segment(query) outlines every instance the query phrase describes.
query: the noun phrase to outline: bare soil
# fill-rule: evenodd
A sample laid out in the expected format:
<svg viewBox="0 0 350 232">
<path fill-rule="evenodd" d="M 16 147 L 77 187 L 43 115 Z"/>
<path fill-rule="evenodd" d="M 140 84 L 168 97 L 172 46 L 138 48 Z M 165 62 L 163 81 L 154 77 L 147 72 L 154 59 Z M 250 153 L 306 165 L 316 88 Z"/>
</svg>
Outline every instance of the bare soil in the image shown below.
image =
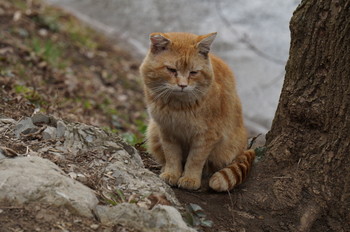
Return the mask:
<svg viewBox="0 0 350 232">
<path fill-rule="evenodd" d="M 100 35 L 85 27 L 73 17 L 58 9 L 48 7 L 37 1 L 12 0 L 0 0 L 0 116 L 18 120 L 26 116 L 31 116 L 36 110 L 59 117 L 69 121 L 77 121 L 98 126 L 117 133 L 128 133 L 134 135 L 134 142 L 142 140 L 142 128 L 146 123 L 146 116 L 141 85 L 138 74 L 138 63 L 125 52 Z M 106 231 L 133 231 L 132 229 L 119 226 L 108 228 L 101 226 L 97 219 L 88 219 L 71 214 L 68 210 L 41 204 L 32 204 L 19 207 L 1 202 L 0 207 L 0 231 Z M 207 219 L 214 222 L 211 227 L 198 226 L 199 231 L 236 231 L 232 223 L 235 202 L 229 193 L 215 193 L 205 189 L 196 193 L 174 188 L 177 197 L 184 206 L 193 203 L 202 207 Z M 82 153 L 77 156 L 61 160 L 49 155 L 44 156 L 57 164 L 68 174 L 73 166 L 81 172 L 92 178 L 81 181 L 98 193 L 109 183 L 100 183 L 99 173 L 90 168 L 91 159 L 108 159 L 108 154 L 104 157 L 96 157 L 93 150 L 88 153 Z M 29 149 L 36 151 L 51 142 L 38 138 L 31 140 L 18 140 L 3 133 L 0 137 L 0 146 L 8 147 L 20 154 L 25 154 Z M 159 173 L 159 166 L 143 150 L 142 145 L 138 144 L 145 166 L 155 173 Z M 244 192 L 244 184 L 234 191 Z M 107 204 L 100 195 L 101 204 Z"/>
</svg>

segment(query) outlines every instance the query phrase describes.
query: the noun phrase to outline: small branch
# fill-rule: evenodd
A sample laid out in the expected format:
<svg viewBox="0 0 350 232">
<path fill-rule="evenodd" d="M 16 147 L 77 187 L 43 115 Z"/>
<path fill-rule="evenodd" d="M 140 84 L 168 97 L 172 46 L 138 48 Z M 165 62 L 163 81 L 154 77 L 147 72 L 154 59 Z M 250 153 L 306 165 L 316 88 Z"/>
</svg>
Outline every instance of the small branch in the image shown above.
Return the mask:
<svg viewBox="0 0 350 232">
<path fill-rule="evenodd" d="M 292 179 L 292 177 L 288 176 L 283 176 L 277 177 L 278 176 L 274 177 L 271 178 L 275 179 Z"/>
<path fill-rule="evenodd" d="M 252 138 L 248 147 L 248 149 L 251 149 L 256 139 L 260 136 L 261 136 L 261 133 Z"/>
</svg>

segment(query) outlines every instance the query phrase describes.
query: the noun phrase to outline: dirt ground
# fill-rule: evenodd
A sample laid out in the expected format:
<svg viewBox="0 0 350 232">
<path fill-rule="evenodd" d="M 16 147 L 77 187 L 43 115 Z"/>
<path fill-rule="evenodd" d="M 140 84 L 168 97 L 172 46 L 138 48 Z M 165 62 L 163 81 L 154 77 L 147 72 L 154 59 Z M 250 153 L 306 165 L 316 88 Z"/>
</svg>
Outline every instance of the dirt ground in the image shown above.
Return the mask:
<svg viewBox="0 0 350 232">
<path fill-rule="evenodd" d="M 202 230 L 206 232 L 215 231 L 236 231 L 233 224 L 231 223 L 233 215 L 232 211 L 234 207 L 234 202 L 230 194 L 226 193 L 218 193 L 211 191 L 195 192 L 191 192 L 180 189 L 174 189 L 176 195 L 180 201 L 180 202 L 184 204 L 191 203 L 197 204 L 202 207 L 208 219 L 213 221 L 213 227 L 202 227 Z"/>
<path fill-rule="evenodd" d="M 242 185 L 238 186 L 231 192 L 218 193 L 212 190 L 208 187 L 205 181 L 200 190 L 196 191 L 189 191 L 177 188 L 172 188 L 180 202 L 186 207 L 190 204 L 194 204 L 198 205 L 202 208 L 205 215 L 205 219 L 209 220 L 213 222 L 212 226 L 208 227 L 202 225 L 198 227 L 199 231 L 209 232 L 214 231 L 224 231 L 228 232 L 232 231 L 236 231 L 232 219 L 234 216 L 234 212 L 240 212 L 234 208 L 236 208 L 235 200 L 232 195 L 234 191 L 244 192 L 244 182 Z M 147 168 L 157 174 L 161 173 L 160 172 L 160 167 L 150 156 L 150 155 L 141 151 L 141 156 L 143 160 L 146 167 Z"/>
<path fill-rule="evenodd" d="M 77 121 L 98 126 L 110 131 L 124 134 L 129 142 L 134 143 L 142 141 L 142 135 L 146 122 L 146 116 L 141 85 L 138 75 L 138 63 L 132 59 L 128 53 L 119 48 L 103 37 L 84 27 L 73 17 L 57 9 L 46 7 L 39 2 L 35 1 L 13 0 L 0 0 L 0 116 L 12 118 L 18 120 L 26 116 L 30 116 L 37 111 L 54 115 L 69 121 Z M 89 219 L 73 215 L 65 209 L 59 209 L 43 204 L 32 204 L 21 207 L 8 205 L 4 201 L 0 206 L 0 232 L 17 231 L 103 231 L 107 229 L 100 225 L 97 219 Z M 209 190 L 191 192 L 174 188 L 175 193 L 185 208 L 189 203 L 196 204 L 203 208 L 205 219 L 213 221 L 213 225 L 208 227 L 198 226 L 199 231 L 235 231 L 232 220 L 235 202 L 229 193 L 215 193 Z M 34 151 L 45 145 L 42 140 L 22 141 L 15 140 L 3 133 L 0 137 L 0 146 L 8 147 L 20 154 L 25 154 L 28 147 Z M 82 170 L 88 166 L 89 159 L 102 157 L 94 157 L 93 151 L 89 154 L 80 154 L 79 158 L 68 159 L 64 163 L 46 155 L 66 172 L 70 172 L 68 166 L 73 164 Z M 147 154 L 141 153 L 145 166 L 155 173 L 159 173 L 159 167 Z M 87 180 L 85 184 L 98 192 L 103 186 Z M 115 226 L 108 231 L 135 231 L 131 229 Z M 244 185 L 233 191 L 244 191 Z M 100 198 L 101 204 L 107 203 Z M 98 179 L 98 173 L 94 174 Z"/>
</svg>

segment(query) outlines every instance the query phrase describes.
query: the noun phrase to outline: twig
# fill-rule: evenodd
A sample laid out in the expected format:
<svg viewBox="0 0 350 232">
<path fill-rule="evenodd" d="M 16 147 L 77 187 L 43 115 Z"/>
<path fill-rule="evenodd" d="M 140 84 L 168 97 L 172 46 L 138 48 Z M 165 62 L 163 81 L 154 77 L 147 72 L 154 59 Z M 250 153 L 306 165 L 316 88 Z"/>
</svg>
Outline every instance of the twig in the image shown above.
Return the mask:
<svg viewBox="0 0 350 232">
<path fill-rule="evenodd" d="M 21 209 L 25 207 L 22 206 L 0 206 L 0 209 Z"/>
<path fill-rule="evenodd" d="M 37 131 L 33 133 L 25 134 L 21 133 L 21 136 L 25 138 L 29 138 L 32 137 L 34 138 L 40 135 L 40 134 L 48 127 L 45 125 L 43 126 L 37 130 Z"/>
<path fill-rule="evenodd" d="M 232 222 L 234 222 L 234 204 L 232 198 L 232 197 L 229 190 L 227 190 L 228 194 L 231 204 L 231 210 Z"/>
<path fill-rule="evenodd" d="M 103 173 L 103 175 L 107 177 L 112 179 L 116 179 L 116 178 L 106 173 Z"/>
<path fill-rule="evenodd" d="M 292 179 L 292 177 L 286 176 L 283 176 L 279 177 L 271 177 L 274 179 Z"/>
<path fill-rule="evenodd" d="M 300 163 L 302 159 L 301 157 L 298 161 L 297 165 L 297 169 L 299 169 L 299 167 Z"/>
<path fill-rule="evenodd" d="M 252 149 L 251 148 L 253 145 L 255 141 L 261 134 L 262 133 L 259 134 L 252 138 L 252 139 L 248 147 L 248 149 Z"/>
</svg>

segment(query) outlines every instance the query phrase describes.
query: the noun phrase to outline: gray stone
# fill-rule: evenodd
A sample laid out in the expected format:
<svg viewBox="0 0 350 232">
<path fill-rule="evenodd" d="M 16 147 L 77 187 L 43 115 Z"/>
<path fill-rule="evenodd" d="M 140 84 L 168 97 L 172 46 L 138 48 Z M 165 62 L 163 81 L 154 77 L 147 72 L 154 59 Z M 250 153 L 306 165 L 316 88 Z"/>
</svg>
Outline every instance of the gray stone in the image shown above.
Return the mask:
<svg viewBox="0 0 350 232">
<path fill-rule="evenodd" d="M 2 149 L 0 147 L 0 160 L 3 159 L 7 158 L 4 153 Z"/>
<path fill-rule="evenodd" d="M 64 147 L 69 150 L 75 152 L 79 150 L 95 148 L 100 147 L 101 151 L 107 148 L 112 148 L 116 150 L 125 150 L 129 155 L 129 157 L 133 159 L 141 165 L 142 165 L 142 160 L 135 148 L 127 144 L 117 135 L 108 133 L 97 127 L 87 125 L 85 124 L 71 123 L 66 126 Z"/>
<path fill-rule="evenodd" d="M 36 131 L 37 131 L 38 127 L 36 127 L 33 123 L 31 118 L 27 117 L 26 118 L 18 122 L 15 127 L 15 134 L 17 138 L 19 138 L 21 133 L 28 134 L 28 133 L 32 133 Z"/>
<path fill-rule="evenodd" d="M 43 139 L 47 140 L 50 139 L 55 139 L 57 135 L 56 136 L 57 132 L 57 131 L 55 127 L 48 126 L 42 133 Z"/>
<path fill-rule="evenodd" d="M 64 136 L 65 134 L 66 129 L 66 125 L 63 121 L 59 120 L 58 122 L 57 120 L 57 129 L 56 134 L 57 138 L 60 138 Z"/>
<path fill-rule="evenodd" d="M 98 152 L 102 152 L 107 149 L 113 151 L 114 151 L 111 155 L 114 161 L 104 168 L 103 172 L 110 173 L 115 179 L 116 188 L 121 189 L 126 194 L 137 194 L 144 196 L 154 193 L 160 193 L 165 194 L 166 198 L 173 204 L 179 206 L 180 204 L 171 188 L 155 174 L 144 168 L 143 162 L 137 150 L 124 142 L 121 138 L 114 134 L 107 133 L 99 128 L 82 124 L 74 123 L 69 123 L 66 128 L 64 146 L 68 151 L 77 152 L 80 150 L 89 150 L 93 149 Z"/>
<path fill-rule="evenodd" d="M 53 154 L 58 159 L 65 159 L 66 155 L 73 156 L 80 152 L 93 150 L 96 157 L 103 157 L 107 154 L 106 159 L 95 159 L 90 162 L 89 166 L 99 173 L 104 174 L 101 180 L 106 182 L 114 181 L 112 188 L 120 189 L 125 194 L 126 200 L 130 195 L 146 196 L 153 194 L 164 194 L 167 200 L 176 207 L 181 207 L 172 189 L 155 174 L 144 168 L 142 160 L 137 150 L 123 141 L 118 135 L 106 132 L 96 127 L 78 123 L 65 123 L 60 120 L 56 120 L 57 129 L 50 123 L 42 134 L 44 139 L 50 139 L 61 136 L 65 139 L 53 143 L 42 142 L 43 147 L 35 151 L 30 151 L 26 154 L 32 157 L 20 157 L 12 159 L 0 159 L 0 201 L 8 201 L 12 204 L 23 204 L 29 202 L 43 202 L 53 205 L 64 206 L 82 215 L 91 217 L 98 201 L 93 191 L 79 182 L 86 182 L 89 177 L 84 173 L 77 173 L 73 163 L 67 175 L 57 166 L 48 160 L 37 157 L 45 153 Z M 106 206 L 99 206 L 100 217 L 103 222 L 110 224 L 116 221 L 113 215 L 118 214 L 118 210 L 127 215 L 119 218 L 125 225 L 134 226 L 142 231 L 191 231 L 183 222 L 177 210 L 172 207 L 155 206 L 151 211 L 141 208 L 134 204 L 121 204 L 125 206 L 120 209 Z M 24 127 L 31 128 L 31 119 L 27 118 L 18 123 L 17 135 L 21 135 L 20 128 Z M 13 124 L 8 124 L 7 132 L 14 128 Z M 137 226 L 139 218 L 142 222 L 141 226 Z M 0 126 L 7 125 L 0 121 Z M 45 118 L 50 116 L 35 116 Z"/>
<path fill-rule="evenodd" d="M 72 151 L 77 151 L 82 149 L 86 149 L 103 145 L 104 141 L 109 140 L 111 139 L 109 135 L 101 129 L 96 127 L 90 126 L 83 124 L 74 123 L 70 123 L 69 126 L 67 126 L 65 134 L 65 139 L 64 146 L 68 149 Z"/>
<path fill-rule="evenodd" d="M 136 193 L 142 196 L 146 196 L 152 193 L 160 193 L 165 195 L 166 199 L 170 201 L 173 205 L 180 205 L 172 189 L 155 174 L 152 172 L 138 165 L 132 160 L 127 163 L 124 161 L 127 159 L 123 159 L 123 155 L 118 157 L 119 160 L 114 162 L 106 167 L 106 172 L 111 172 L 113 177 L 115 178 L 116 187 L 122 190 L 127 193 Z"/>
<path fill-rule="evenodd" d="M 41 123 L 45 124 L 49 124 L 50 120 L 49 116 L 41 113 L 38 113 L 34 114 L 31 118 L 33 123 L 36 124 Z"/>
<path fill-rule="evenodd" d="M 98 201 L 93 191 L 79 182 L 72 179 L 64 175 L 63 171 L 56 165 L 50 161 L 39 157 L 21 157 L 13 159 L 0 159 L 0 201 L 7 201 L 17 204 L 22 204 L 30 202 L 43 202 L 58 206 L 64 206 L 76 213 L 83 216 L 93 217 L 92 211 L 96 206 Z"/>
<path fill-rule="evenodd" d="M 41 113 L 36 113 L 31 117 L 34 124 L 44 124 L 49 125 L 55 127 L 57 126 L 57 120 L 54 116 L 50 115 L 46 115 Z"/>
<path fill-rule="evenodd" d="M 186 232 L 193 232 L 196 230 L 189 228 L 183 220 L 180 213 L 174 207 L 161 205 L 157 205 L 151 210 L 139 207 L 134 204 L 123 203 L 112 207 L 101 205 L 97 205 L 95 212 L 96 216 L 98 217 L 102 224 L 106 225 L 111 226 L 118 224 L 136 229 L 137 231 L 150 232 L 179 232 L 177 231 Z"/>
</svg>

